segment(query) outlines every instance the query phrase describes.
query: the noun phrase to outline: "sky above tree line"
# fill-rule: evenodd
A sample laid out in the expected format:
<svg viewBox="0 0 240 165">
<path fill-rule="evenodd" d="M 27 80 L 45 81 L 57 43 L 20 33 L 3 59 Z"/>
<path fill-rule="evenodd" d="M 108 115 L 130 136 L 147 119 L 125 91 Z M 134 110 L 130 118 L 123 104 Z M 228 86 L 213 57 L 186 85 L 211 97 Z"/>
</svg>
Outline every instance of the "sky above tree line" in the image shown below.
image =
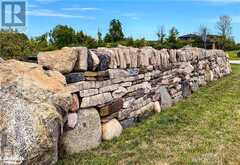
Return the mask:
<svg viewBox="0 0 240 165">
<path fill-rule="evenodd" d="M 141 38 L 143 37 L 149 40 L 157 40 L 156 32 L 161 25 L 165 25 L 166 33 L 173 26 L 177 27 L 181 35 L 198 32 L 201 24 L 209 28 L 211 33 L 217 34 L 216 23 L 220 15 L 229 15 L 232 19 L 232 25 L 233 29 L 232 34 L 236 41 L 240 43 L 240 0 L 32 0 L 28 0 L 28 4 L 27 15 L 28 19 L 27 28 L 27 34 L 32 37 L 47 32 L 55 26 L 59 24 L 72 26 L 76 30 L 82 30 L 95 38 L 98 30 L 104 34 L 107 32 L 110 20 L 115 18 L 120 20 L 122 23 L 124 32 L 126 37 Z"/>
</svg>

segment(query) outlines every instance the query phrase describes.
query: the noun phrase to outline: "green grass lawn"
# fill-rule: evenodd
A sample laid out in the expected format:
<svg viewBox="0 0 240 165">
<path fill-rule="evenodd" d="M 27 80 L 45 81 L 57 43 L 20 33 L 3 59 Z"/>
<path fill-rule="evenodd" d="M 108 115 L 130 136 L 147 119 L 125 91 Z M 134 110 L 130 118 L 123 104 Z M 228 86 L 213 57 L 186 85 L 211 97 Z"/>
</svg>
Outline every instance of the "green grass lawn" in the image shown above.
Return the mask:
<svg viewBox="0 0 240 165">
<path fill-rule="evenodd" d="M 94 165 L 139 164 L 155 164 L 159 165 L 166 164 L 187 165 L 192 164 L 196 165 L 201 164 L 217 164 L 221 165 L 226 164 L 240 164 L 240 76 L 240 66 L 233 65 L 233 74 L 222 79 L 216 82 L 211 83 L 207 86 L 202 88 L 196 93 L 189 98 L 180 102 L 175 106 L 159 114 L 153 116 L 140 123 L 135 127 L 124 130 L 121 137 L 110 142 L 104 142 L 98 149 L 85 153 L 67 156 L 58 162 L 59 165 L 77 165 L 81 164 L 86 165 Z"/>
<path fill-rule="evenodd" d="M 237 53 L 240 52 L 240 51 L 236 51 L 238 50 L 234 51 L 229 51 L 225 52 L 228 53 L 230 60 L 240 60 L 240 57 L 237 57 Z"/>
</svg>

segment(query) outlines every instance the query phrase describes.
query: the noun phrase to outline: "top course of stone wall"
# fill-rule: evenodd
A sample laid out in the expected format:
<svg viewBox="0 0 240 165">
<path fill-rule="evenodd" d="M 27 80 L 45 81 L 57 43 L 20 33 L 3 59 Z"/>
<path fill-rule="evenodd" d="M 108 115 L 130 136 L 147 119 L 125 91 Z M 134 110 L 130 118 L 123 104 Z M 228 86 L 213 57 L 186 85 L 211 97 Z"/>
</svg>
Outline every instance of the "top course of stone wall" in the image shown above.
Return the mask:
<svg viewBox="0 0 240 165">
<path fill-rule="evenodd" d="M 95 72 L 100 71 L 104 71 L 108 69 L 122 69 L 143 68 L 167 70 L 175 63 L 184 62 L 194 62 L 213 56 L 225 56 L 225 53 L 221 50 L 203 50 L 205 49 L 187 47 L 182 49 L 177 50 L 173 49 L 168 49 L 156 50 L 151 47 L 137 48 L 118 46 L 120 47 L 114 48 L 107 48 L 89 49 L 82 47 L 69 48 L 67 47 L 60 50 L 39 53 L 38 58 L 38 63 L 43 66 L 47 69 L 52 70 L 56 70 L 64 74 L 67 74 L 73 72 L 82 72 L 91 71 Z"/>
</svg>

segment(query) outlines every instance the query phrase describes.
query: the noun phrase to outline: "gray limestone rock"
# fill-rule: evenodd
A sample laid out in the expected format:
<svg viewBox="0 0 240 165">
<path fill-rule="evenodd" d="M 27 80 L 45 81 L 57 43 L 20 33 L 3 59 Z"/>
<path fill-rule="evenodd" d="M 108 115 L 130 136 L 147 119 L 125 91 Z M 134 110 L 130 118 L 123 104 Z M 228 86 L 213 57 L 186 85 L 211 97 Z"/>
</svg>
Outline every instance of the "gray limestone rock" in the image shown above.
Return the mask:
<svg viewBox="0 0 240 165">
<path fill-rule="evenodd" d="M 68 154 L 81 153 L 79 152 L 84 151 L 92 149 L 97 147 L 101 142 L 101 124 L 100 117 L 97 110 L 93 108 L 89 109 L 81 109 L 78 113 L 78 120 L 76 125 L 74 129 L 69 130 L 65 132 L 62 138 L 62 143 L 64 151 Z"/>
</svg>

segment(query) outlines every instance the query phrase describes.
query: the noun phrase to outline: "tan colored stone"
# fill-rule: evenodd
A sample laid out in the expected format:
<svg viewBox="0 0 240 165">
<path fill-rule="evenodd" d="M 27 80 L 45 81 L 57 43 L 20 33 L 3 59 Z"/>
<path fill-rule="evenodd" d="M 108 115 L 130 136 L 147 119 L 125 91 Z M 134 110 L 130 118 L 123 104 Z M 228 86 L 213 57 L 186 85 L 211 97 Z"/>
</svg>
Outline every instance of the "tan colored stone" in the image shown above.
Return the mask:
<svg viewBox="0 0 240 165">
<path fill-rule="evenodd" d="M 138 64 L 138 53 L 139 49 L 135 48 L 130 48 L 131 62 L 131 66 L 130 64 L 131 68 L 137 68 Z"/>
<path fill-rule="evenodd" d="M 99 89 L 99 93 L 104 93 L 113 91 L 118 89 L 119 88 L 119 84 L 113 84 L 115 85 L 107 86 L 103 87 Z"/>
<path fill-rule="evenodd" d="M 102 136 L 103 140 L 112 140 L 112 139 L 120 136 L 123 130 L 122 126 L 121 125 L 118 121 L 119 120 L 113 119 L 112 120 L 102 125 Z"/>
<path fill-rule="evenodd" d="M 156 113 L 160 113 L 161 111 L 161 107 L 159 102 L 157 101 L 155 102 L 154 103 L 154 110 Z"/>
<path fill-rule="evenodd" d="M 76 64 L 74 68 L 75 71 L 87 71 L 88 67 L 88 49 L 85 47 L 75 47 L 74 50 L 77 51 L 78 55 L 77 53 L 77 60 Z"/>
<path fill-rule="evenodd" d="M 100 61 L 98 57 L 93 51 L 89 51 L 89 53 L 93 61 L 93 70 L 96 70 L 97 66 L 99 65 Z"/>
<path fill-rule="evenodd" d="M 19 164 L 55 164 L 58 158 L 58 145 L 61 127 L 63 125 L 62 116 L 59 114 L 65 113 L 70 109 L 71 103 L 71 96 L 69 92 L 67 92 L 63 84 L 59 80 L 49 76 L 42 68 L 40 65 L 16 61 L 17 60 L 10 60 L 0 64 L 0 116 L 0 130 L 6 132 L 1 132 L 2 136 L 4 134 L 8 137 L 16 137 L 11 139 L 7 139 L 6 144 L 8 145 L 15 144 L 14 149 L 9 156 L 19 159 Z M 3 155 L 7 154 L 5 149 Z"/>
<path fill-rule="evenodd" d="M 65 76 L 63 76 L 60 72 L 51 70 L 49 70 L 45 72 L 49 77 L 52 77 L 60 82 L 64 85 L 66 85 L 67 84 Z"/>
<path fill-rule="evenodd" d="M 85 108 L 92 107 L 99 105 L 102 105 L 113 100 L 111 93 L 105 93 L 101 94 L 88 97 L 86 97 L 82 99 L 81 108 Z"/>
<path fill-rule="evenodd" d="M 40 52 L 38 55 L 38 63 L 46 68 L 53 70 L 56 70 L 62 73 L 70 73 L 73 69 L 76 63 L 77 59 L 77 53 L 75 49 L 71 48 L 67 48 L 59 50 L 46 52 Z"/>
<path fill-rule="evenodd" d="M 120 68 L 122 69 L 126 69 L 127 65 L 126 64 L 125 53 L 124 55 L 123 49 L 118 49 L 118 51 L 120 62 Z"/>
<path fill-rule="evenodd" d="M 87 97 L 91 96 L 96 95 L 100 92 L 99 91 L 98 89 L 87 89 L 89 90 L 85 90 L 78 92 L 80 93 L 80 97 Z"/>
<path fill-rule="evenodd" d="M 112 93 L 113 98 L 118 99 L 116 98 L 121 98 L 122 97 L 128 93 L 127 89 L 123 87 L 120 87 Z"/>
</svg>

